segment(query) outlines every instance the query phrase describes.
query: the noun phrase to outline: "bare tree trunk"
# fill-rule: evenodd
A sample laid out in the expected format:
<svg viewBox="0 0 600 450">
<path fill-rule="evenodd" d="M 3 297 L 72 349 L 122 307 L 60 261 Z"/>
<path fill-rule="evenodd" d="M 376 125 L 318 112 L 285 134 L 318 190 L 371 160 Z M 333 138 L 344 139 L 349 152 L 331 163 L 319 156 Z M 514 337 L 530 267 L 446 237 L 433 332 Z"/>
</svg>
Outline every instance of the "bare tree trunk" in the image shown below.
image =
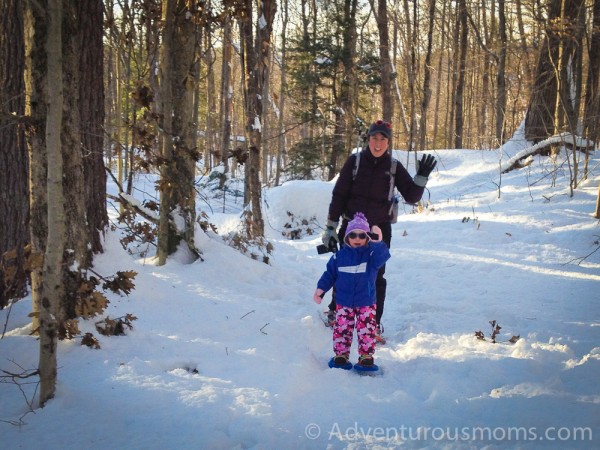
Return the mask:
<svg viewBox="0 0 600 450">
<path fill-rule="evenodd" d="M 394 7 L 392 8 L 393 14 L 392 13 L 393 23 L 393 55 L 392 62 L 394 69 L 394 84 L 395 92 L 398 102 L 397 102 L 399 109 L 397 122 L 402 125 L 402 132 L 407 135 L 409 134 L 409 125 L 398 78 L 399 78 L 395 69 L 397 66 L 397 62 L 399 34 L 399 25 L 398 12 L 400 9 L 398 4 L 400 0 L 394 0 Z"/>
<path fill-rule="evenodd" d="M 177 176 L 176 180 L 176 203 L 179 215 L 183 220 L 183 230 L 179 230 L 180 234 L 192 254 L 197 254 L 194 235 L 196 219 L 194 186 L 196 162 L 199 158 L 195 142 L 195 128 L 193 121 L 194 92 L 196 83 L 195 63 L 196 49 L 198 45 L 196 41 L 196 26 L 193 18 L 195 12 L 187 0 L 178 0 L 174 39 L 174 47 L 171 62 L 173 69 L 173 121 L 172 125 L 173 135 L 176 139 L 174 146 Z M 215 120 L 216 108 L 213 97 L 211 106 L 212 112 L 211 126 L 213 135 L 216 128 Z M 209 73 L 214 70 L 210 66 Z"/>
<path fill-rule="evenodd" d="M 263 101 L 263 108 L 261 121 L 262 125 L 261 154 L 261 178 L 264 184 L 268 184 L 269 180 L 269 172 L 268 168 L 271 157 L 270 135 L 272 134 L 271 129 L 271 122 L 269 119 L 269 108 L 272 97 L 270 91 L 270 84 L 272 60 L 272 53 L 270 49 L 265 57 L 265 62 L 262 86 L 261 92 L 260 94 Z"/>
<path fill-rule="evenodd" d="M 285 102 L 287 86 L 287 62 L 286 58 L 287 54 L 286 39 L 287 24 L 289 19 L 288 12 L 288 0 L 283 0 L 283 12 L 281 34 L 281 48 L 280 52 L 281 56 L 281 76 L 279 102 L 278 131 L 278 139 L 275 176 L 275 185 L 279 185 L 285 152 L 285 135 L 284 131 Z"/>
<path fill-rule="evenodd" d="M 47 166 L 45 132 L 47 112 L 46 97 L 47 82 L 46 78 L 47 70 L 47 57 L 45 45 L 47 32 L 47 21 L 46 16 L 47 0 L 39 0 L 40 8 L 35 7 L 29 2 L 25 3 L 24 19 L 25 41 L 25 82 L 26 96 L 29 100 L 26 104 L 26 114 L 30 119 L 30 124 L 26 130 L 26 137 L 29 154 L 29 186 L 31 251 L 36 261 L 43 258 L 46 248 L 48 222 L 47 211 Z M 42 297 L 43 261 L 32 266 L 31 273 L 32 307 L 32 333 L 37 334 L 40 327 L 40 320 Z"/>
<path fill-rule="evenodd" d="M 92 254 L 89 247 L 88 232 L 86 221 L 86 192 L 84 186 L 84 177 L 83 156 L 79 113 L 82 107 L 79 95 L 80 61 L 80 20 L 77 16 L 78 0 L 63 0 L 62 43 L 62 83 L 63 109 L 61 135 L 62 157 L 62 172 L 69 175 L 63 178 L 63 193 L 65 205 L 70 205 L 65 211 L 66 246 L 70 250 L 63 255 L 63 264 L 68 268 L 78 267 L 78 269 L 65 269 L 62 282 L 66 295 L 58 311 L 59 337 L 65 337 L 65 320 L 76 318 L 77 293 L 81 281 L 79 273 L 91 265 Z M 49 196 L 49 202 L 55 200 Z M 88 21 L 87 26 L 94 26 Z"/>
<path fill-rule="evenodd" d="M 40 354 L 39 361 L 40 383 L 40 406 L 44 406 L 48 400 L 54 397 L 57 377 L 57 312 L 64 297 L 63 280 L 63 256 L 65 249 L 66 237 L 63 183 L 63 168 L 61 142 L 61 133 L 63 109 L 62 45 L 61 44 L 62 0 L 48 0 L 48 32 L 46 44 L 48 58 L 47 99 L 48 111 L 46 127 L 46 138 L 48 165 L 47 185 L 49 202 L 48 207 L 48 238 L 44 263 L 44 274 L 42 304 L 40 319 Z"/>
<path fill-rule="evenodd" d="M 264 237 L 264 222 L 261 209 L 262 197 L 262 189 L 260 179 L 260 164 L 263 112 L 263 104 L 259 94 L 263 93 L 263 89 L 268 70 L 269 54 L 271 46 L 271 37 L 273 22 L 276 10 L 276 0 L 267 0 L 260 2 L 257 16 L 259 21 L 256 33 L 256 41 L 254 45 L 252 19 L 252 0 L 246 0 L 244 15 L 240 20 L 241 33 L 244 46 L 246 87 L 245 92 L 246 127 L 248 139 L 248 159 L 246 168 L 248 172 L 248 183 L 250 191 L 249 206 L 252 214 L 251 225 L 247 231 L 250 238 Z"/>
<path fill-rule="evenodd" d="M 561 35 L 560 46 L 560 59 L 559 86 L 560 108 L 563 111 L 564 123 L 566 130 L 574 134 L 577 132 L 577 127 L 579 115 L 582 80 L 583 76 L 581 62 L 583 29 L 584 5 L 584 0 L 569 0 L 564 2 L 563 17 L 564 28 L 569 31 Z"/>
<path fill-rule="evenodd" d="M 560 17 L 561 5 L 561 0 L 551 0 L 550 5 L 548 21 L 546 25 L 546 35 L 539 53 L 533 88 L 525 121 L 525 136 L 527 140 L 536 143 L 554 134 L 555 127 L 554 120 L 556 108 L 557 90 L 557 80 L 554 66 L 558 60 L 559 42 L 558 33 L 550 25 Z"/>
<path fill-rule="evenodd" d="M 524 66 L 526 77 L 526 83 L 529 84 L 533 81 L 533 69 L 531 64 L 529 64 L 530 54 L 530 47 L 526 37 L 527 35 L 525 30 L 525 26 L 523 18 L 523 9 L 522 0 L 515 0 L 515 12 L 520 39 L 520 46 L 523 57 L 526 62 Z"/>
<path fill-rule="evenodd" d="M 103 72 L 104 68 L 103 47 L 103 0 L 78 1 L 79 10 L 77 14 L 80 32 L 79 47 L 79 106 L 81 141 L 83 153 L 84 182 L 87 234 L 90 239 L 91 251 L 95 253 L 103 252 L 102 235 L 108 224 L 108 218 L 106 206 L 106 174 L 103 157 L 104 145 L 104 89 Z"/>
<path fill-rule="evenodd" d="M 105 153 L 107 160 L 107 165 L 112 171 L 113 155 L 113 147 L 117 141 L 116 136 L 116 121 L 117 85 L 115 73 L 116 71 L 116 59 L 114 27 L 109 27 L 107 34 L 107 38 L 106 58 L 105 62 L 106 68 L 106 92 L 104 109 L 105 115 L 104 132 L 107 137 L 105 144 Z M 106 10 L 106 21 L 109 23 L 114 23 L 114 4 L 115 0 L 105 0 Z"/>
<path fill-rule="evenodd" d="M 416 24 L 416 20 L 415 16 L 416 12 L 417 4 L 413 2 L 413 12 L 411 15 L 410 6 L 408 0 L 404 0 L 404 12 L 406 19 L 406 44 L 407 48 L 406 52 L 407 56 L 405 57 L 407 74 L 407 82 L 409 93 L 410 109 L 410 113 L 408 129 L 407 148 L 409 152 L 413 151 L 417 134 L 416 107 L 416 90 L 417 76 L 416 37 L 417 30 L 415 28 Z M 411 17 L 414 23 L 411 26 Z"/>
<path fill-rule="evenodd" d="M 215 51 L 211 44 L 212 36 L 211 30 L 206 30 L 205 37 L 205 50 L 203 59 L 206 66 L 206 95 L 207 111 L 206 116 L 205 139 L 206 150 L 205 153 L 206 158 L 205 161 L 207 168 L 211 168 L 213 165 L 214 156 L 218 148 L 217 141 L 217 109 L 216 105 L 217 95 L 215 84 L 215 76 L 214 76 L 216 56 Z"/>
<path fill-rule="evenodd" d="M 382 112 L 382 119 L 389 122 L 393 122 L 394 108 L 394 98 L 392 84 L 392 75 L 393 69 L 390 57 L 389 32 L 387 8 L 387 0 L 379 0 L 375 9 L 374 0 L 371 0 L 371 6 L 376 15 L 376 20 L 379 36 L 379 52 L 380 62 L 381 84 Z"/>
<path fill-rule="evenodd" d="M 506 30 L 505 4 L 504 0 L 498 0 L 499 23 L 500 49 L 498 60 L 498 65 L 496 78 L 497 90 L 496 113 L 496 122 L 495 133 L 498 145 L 502 144 L 504 140 L 505 118 L 507 102 L 507 97 L 505 76 L 506 60 L 507 46 L 508 42 Z"/>
<path fill-rule="evenodd" d="M 221 124 L 220 128 L 221 134 L 220 150 L 221 158 L 221 162 L 224 167 L 224 175 L 225 177 L 229 169 L 228 159 L 232 132 L 233 97 L 232 74 L 232 52 L 233 48 L 232 41 L 232 18 L 229 14 L 224 17 L 223 30 L 222 59 L 221 82 L 220 112 Z M 225 180 L 223 176 L 221 183 L 222 188 Z"/>
<path fill-rule="evenodd" d="M 486 145 L 489 146 L 495 145 L 487 142 L 490 140 L 488 136 L 488 105 L 490 97 L 490 89 L 492 89 L 490 81 L 490 77 L 492 69 L 492 58 L 494 57 L 489 49 L 496 40 L 496 20 L 490 20 L 488 26 L 488 10 L 486 0 L 481 0 L 480 5 L 477 24 L 473 27 L 476 34 L 480 33 L 484 34 L 481 38 L 483 51 L 481 56 L 483 69 L 480 74 L 476 72 L 475 76 L 481 75 L 481 93 L 479 96 L 479 104 L 476 108 L 480 112 L 477 121 L 478 144 L 482 146 Z M 496 2 L 492 2 L 491 5 L 490 17 L 496 18 L 495 9 Z M 476 55 L 475 58 L 480 59 Z"/>
<path fill-rule="evenodd" d="M 442 79 L 442 71 L 444 58 L 440 57 L 438 62 L 437 71 L 438 75 L 437 76 L 436 90 L 438 93 L 435 98 L 433 133 L 433 146 L 437 146 L 439 141 L 439 125 L 440 104 L 442 97 L 441 93 Z M 442 6 L 441 17 L 442 24 L 440 48 L 442 53 L 445 52 L 446 34 L 446 9 L 447 7 L 445 1 Z"/>
<path fill-rule="evenodd" d="M 354 116 L 353 104 L 351 90 L 354 84 L 355 74 L 354 69 L 355 63 L 356 41 L 356 20 L 357 0 L 344 0 L 343 35 L 341 62 L 343 66 L 340 85 L 340 92 L 335 113 L 335 124 L 334 139 L 329 167 L 328 179 L 332 179 L 337 173 L 337 163 L 340 156 L 344 155 L 348 138 L 352 136 L 352 127 Z"/>
<path fill-rule="evenodd" d="M 455 104 L 455 125 L 454 148 L 461 149 L 463 145 L 464 119 L 463 113 L 464 103 L 466 61 L 468 48 L 468 36 L 467 17 L 466 0 L 459 0 L 458 5 L 458 20 L 457 22 L 460 26 L 460 43 L 459 48 L 458 81 L 456 89 Z"/>
<path fill-rule="evenodd" d="M 195 219 L 195 192 L 194 188 L 195 162 L 198 157 L 197 149 L 193 147 L 195 142 L 193 121 L 194 89 L 196 80 L 194 59 L 197 46 L 193 11 L 189 9 L 189 3 L 184 0 L 168 0 L 163 3 L 163 19 L 164 23 L 162 55 L 160 69 L 162 110 L 163 155 L 164 161 L 161 173 L 161 197 L 158 245 L 158 265 L 164 264 L 168 256 L 176 250 L 178 244 L 183 240 L 194 257 L 199 257 L 194 241 Z M 175 224 L 181 224 L 178 230 Z"/>
<path fill-rule="evenodd" d="M 421 105 L 419 132 L 420 131 L 418 148 L 422 150 L 427 148 L 426 136 L 427 134 L 427 117 L 431 96 L 432 94 L 430 85 L 431 81 L 431 63 L 432 51 L 436 4 L 435 0 L 429 0 L 429 21 L 427 47 L 424 65 L 423 90 L 423 95 Z"/>
<path fill-rule="evenodd" d="M 557 106 L 557 113 L 559 112 L 560 118 L 557 122 L 560 130 L 565 130 L 575 135 L 578 130 L 579 114 L 583 73 L 581 64 L 582 54 L 582 41 L 584 21 L 584 0 L 570 0 L 564 2 L 562 19 L 566 33 L 561 35 L 559 51 L 560 57 L 560 68 L 558 73 L 559 99 Z M 571 189 L 571 197 L 574 189 L 578 187 L 578 153 L 574 144 L 571 153 L 572 158 Z"/>
<path fill-rule="evenodd" d="M 24 249 L 29 240 L 28 232 L 29 220 L 28 195 L 28 172 L 24 127 L 20 120 L 25 112 L 25 86 L 24 82 L 25 56 L 23 26 L 23 6 L 20 0 L 5 0 L 0 3 L 0 87 L 0 150 L 0 193 L 0 248 L 0 309 L 6 307 L 11 299 L 21 298 L 26 294 L 28 276 L 24 268 Z M 4 254 L 11 251 L 11 256 Z"/>
<path fill-rule="evenodd" d="M 157 259 L 158 265 L 164 265 L 169 254 L 175 250 L 178 241 L 174 239 L 174 230 L 170 230 L 170 215 L 175 207 L 174 188 L 172 182 L 174 178 L 173 143 L 172 113 L 173 109 L 173 82 L 171 61 L 170 57 L 173 50 L 173 38 L 175 22 L 176 0 L 164 0 L 162 6 L 163 34 L 160 63 L 159 68 L 161 125 L 162 155 L 164 162 L 161 167 L 160 202 L 160 212 L 158 232 Z"/>
<path fill-rule="evenodd" d="M 193 102 L 191 116 L 191 128 L 190 132 L 191 136 L 190 148 L 195 149 L 194 153 L 198 159 L 202 159 L 202 150 L 198 134 L 199 128 L 199 116 L 203 98 L 202 99 L 201 90 L 200 75 L 202 67 L 202 60 L 201 56 L 203 51 L 203 45 L 202 45 L 204 33 L 202 27 L 195 26 L 195 33 L 197 45 L 193 46 L 195 52 L 193 66 L 191 70 L 194 75 Z M 204 172 L 208 171 L 209 163 L 208 158 L 204 154 Z M 206 20 L 206 15 L 211 13 L 204 8 L 200 21 Z M 218 152 L 218 142 L 214 141 L 215 149 Z M 215 110 L 216 119 L 218 120 L 218 112 Z M 215 123 L 215 128 L 218 128 L 218 123 Z"/>
<path fill-rule="evenodd" d="M 590 43 L 588 49 L 589 60 L 585 102 L 585 108 L 583 121 L 584 125 L 584 134 L 587 139 L 597 143 L 600 139 L 600 0 L 595 0 L 593 8 L 593 29 Z M 589 147 L 585 154 L 589 154 Z"/>
<path fill-rule="evenodd" d="M 315 137 L 317 125 L 317 117 L 319 114 L 319 109 L 318 100 L 319 96 L 318 87 L 318 83 L 312 83 L 309 89 L 310 113 L 310 117 L 308 134 L 308 138 L 311 145 L 316 146 L 316 137 Z M 311 0 L 312 24 L 312 32 L 310 35 L 311 40 L 314 44 L 317 40 L 319 31 L 318 24 L 318 16 L 319 12 L 316 0 Z M 311 45 L 311 60 L 314 61 L 318 54 L 317 45 Z M 315 77 L 316 68 L 312 64 L 309 70 L 313 71 L 313 77 Z M 307 39 L 310 37 L 307 33 Z"/>
<path fill-rule="evenodd" d="M 456 103 L 455 94 L 458 82 L 459 70 L 459 59 L 457 56 L 459 52 L 460 30 L 458 9 L 456 6 L 454 9 L 450 8 L 450 18 L 449 23 L 455 23 L 452 32 L 452 44 L 448 50 L 449 66 L 447 87 L 447 104 L 450 106 L 446 109 L 445 126 L 446 133 L 445 136 L 445 148 L 452 148 L 454 144 L 454 134 L 456 110 Z"/>
</svg>

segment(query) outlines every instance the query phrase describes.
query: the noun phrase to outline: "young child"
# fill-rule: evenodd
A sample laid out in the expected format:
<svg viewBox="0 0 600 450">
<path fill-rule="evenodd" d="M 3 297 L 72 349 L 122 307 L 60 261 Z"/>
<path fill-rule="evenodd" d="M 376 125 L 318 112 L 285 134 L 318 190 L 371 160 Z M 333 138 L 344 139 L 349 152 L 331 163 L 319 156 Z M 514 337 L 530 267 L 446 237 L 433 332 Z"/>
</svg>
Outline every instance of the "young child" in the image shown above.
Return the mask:
<svg viewBox="0 0 600 450">
<path fill-rule="evenodd" d="M 375 283 L 378 271 L 390 257 L 389 249 L 382 239 L 381 228 L 373 226 L 372 232 L 378 236 L 376 240 L 369 238 L 370 227 L 363 213 L 357 212 L 348 224 L 344 239 L 345 244 L 328 261 L 326 270 L 320 278 L 313 299 L 319 305 L 325 293 L 335 285 L 336 291 L 336 321 L 333 327 L 333 348 L 335 355 L 333 359 L 334 367 L 346 368 L 349 364 L 349 356 L 355 327 L 357 332 L 359 360 L 358 365 L 367 368 L 374 367 L 376 323 L 376 296 Z"/>
</svg>

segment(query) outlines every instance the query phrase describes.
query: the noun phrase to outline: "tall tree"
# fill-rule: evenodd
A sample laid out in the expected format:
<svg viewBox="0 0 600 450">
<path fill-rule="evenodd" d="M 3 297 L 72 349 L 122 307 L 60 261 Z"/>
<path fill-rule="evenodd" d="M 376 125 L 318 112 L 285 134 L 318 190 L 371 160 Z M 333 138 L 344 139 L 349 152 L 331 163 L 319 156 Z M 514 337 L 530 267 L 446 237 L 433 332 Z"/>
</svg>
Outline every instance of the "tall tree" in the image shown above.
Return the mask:
<svg viewBox="0 0 600 450">
<path fill-rule="evenodd" d="M 458 53 L 459 51 L 458 62 L 458 79 L 456 87 L 455 104 L 455 119 L 454 148 L 462 148 L 463 144 L 464 118 L 464 98 L 465 88 L 466 64 L 468 49 L 468 14 L 466 6 L 466 0 L 458 0 L 458 18 L 457 22 L 460 35 Z"/>
<path fill-rule="evenodd" d="M 63 116 L 62 30 L 63 8 L 62 0 L 48 0 L 48 28 L 46 44 L 46 50 L 48 58 L 46 139 L 48 168 L 47 176 L 48 212 L 48 238 L 44 261 L 43 290 L 40 319 L 40 353 L 39 362 L 40 384 L 40 405 L 42 406 L 54 396 L 57 376 L 57 338 L 59 310 L 65 294 L 63 284 L 63 257 L 66 247 L 66 229 L 65 200 L 63 188 L 63 165 L 61 139 L 61 132 Z"/>
<path fill-rule="evenodd" d="M 173 77 L 170 56 L 173 51 L 174 39 L 176 0 L 164 0 L 162 6 L 163 37 L 160 52 L 159 74 L 161 123 L 159 128 L 161 132 L 161 158 L 163 162 L 160 167 L 160 216 L 158 230 L 158 237 L 157 256 L 159 265 L 165 265 L 168 255 L 175 251 L 178 241 L 176 237 L 176 230 L 172 229 L 171 218 L 171 211 L 175 209 L 175 189 L 173 183 L 175 179 L 175 169 L 173 159 L 173 119 L 172 115 L 173 107 Z"/>
<path fill-rule="evenodd" d="M 32 315 L 32 327 L 33 333 L 38 333 L 41 306 L 42 302 L 43 260 L 46 248 L 48 221 L 47 212 L 47 168 L 45 127 L 47 113 L 46 96 L 47 84 L 46 79 L 48 58 L 46 52 L 47 19 L 46 18 L 47 0 L 41 0 L 37 3 L 25 2 L 24 19 L 26 68 L 25 73 L 26 104 L 25 110 L 29 125 L 26 129 L 26 139 L 29 157 L 29 175 L 30 235 L 31 251 L 34 261 L 42 261 L 31 265 Z"/>
<path fill-rule="evenodd" d="M 600 0 L 594 0 L 592 21 L 593 27 L 588 50 L 589 60 L 587 85 L 586 90 L 584 118 L 583 117 L 584 128 L 584 136 L 593 143 L 597 143 L 600 139 L 600 37 Z M 600 219 L 600 181 L 599 184 L 595 211 L 593 216 Z M 584 169 L 584 178 L 588 175 L 588 164 L 590 149 L 593 145 L 587 145 Z"/>
<path fill-rule="evenodd" d="M 76 309 L 79 302 L 78 292 L 85 269 L 91 266 L 92 254 L 90 247 L 86 214 L 84 172 L 84 153 L 82 147 L 81 122 L 79 113 L 82 109 L 80 99 L 80 47 L 81 23 L 77 13 L 79 6 L 77 0 L 62 0 L 62 45 L 61 50 L 62 72 L 62 95 L 64 112 L 61 118 L 61 135 L 62 163 L 61 170 L 68 175 L 63 178 L 63 192 L 65 204 L 70 206 L 64 212 L 67 251 L 63 257 L 63 262 L 67 268 L 77 268 L 64 271 L 62 283 L 66 293 L 64 300 L 60 305 L 57 313 L 60 337 L 65 337 L 65 321 L 77 317 Z M 49 196 L 49 202 L 55 201 Z M 96 26 L 102 26 L 99 21 Z M 48 65 L 49 77 L 51 72 Z"/>
<path fill-rule="evenodd" d="M 407 88 L 409 93 L 408 98 L 410 111 L 409 115 L 407 145 L 407 151 L 413 151 L 417 135 L 417 110 L 416 106 L 417 100 L 417 86 L 418 82 L 417 75 L 418 71 L 417 58 L 417 42 L 418 32 L 417 28 L 418 24 L 417 15 L 417 2 L 412 2 L 413 9 L 411 13 L 410 5 L 408 0 L 403 0 L 403 6 L 405 21 L 405 39 L 404 44 L 406 48 L 405 56 L 404 60 L 407 74 Z"/>
<path fill-rule="evenodd" d="M 206 114 L 205 139 L 205 161 L 209 169 L 212 165 L 213 156 L 218 149 L 217 136 L 218 121 L 217 98 L 217 90 L 215 84 L 215 71 L 217 56 L 212 44 L 212 34 L 211 27 L 206 27 L 206 31 L 204 34 L 205 50 L 202 58 L 206 67 L 206 92 L 205 96 L 206 100 Z"/>
<path fill-rule="evenodd" d="M 585 101 L 584 120 L 584 134 L 590 141 L 598 143 L 600 140 L 600 0 L 594 0 L 593 5 L 592 31 L 588 48 L 589 61 Z"/>
<path fill-rule="evenodd" d="M 286 140 L 284 130 L 284 118 L 286 111 L 286 95 L 284 94 L 287 90 L 287 51 L 286 36 L 289 19 L 289 15 L 288 0 L 283 0 L 281 38 L 280 61 L 281 72 L 279 101 L 278 108 L 279 112 L 278 119 L 278 137 L 275 180 L 275 185 L 279 185 L 282 165 L 284 164 Z"/>
<path fill-rule="evenodd" d="M 221 162 L 224 166 L 224 176 L 229 170 L 228 161 L 232 131 L 233 97 L 232 72 L 233 39 L 232 34 L 232 14 L 225 14 L 223 18 L 222 62 L 221 75 L 220 117 L 221 121 L 220 126 L 220 135 L 221 139 L 220 146 Z"/>
<path fill-rule="evenodd" d="M 356 41 L 357 37 L 356 28 L 357 0 L 343 0 L 343 11 L 341 19 L 342 35 L 342 43 L 340 63 L 341 69 L 339 92 L 334 111 L 335 119 L 333 143 L 329 164 L 328 179 L 332 180 L 338 171 L 338 159 L 344 156 L 352 138 L 355 115 L 352 92 L 355 82 L 355 69 Z"/>
<path fill-rule="evenodd" d="M 536 143 L 555 133 L 554 117 L 556 109 L 557 89 L 557 80 L 555 74 L 555 67 L 558 61 L 559 51 L 559 41 L 558 30 L 554 26 L 561 13 L 561 0 L 550 0 L 549 14 L 545 27 L 545 37 L 538 56 L 538 61 L 534 78 L 534 83 L 525 120 L 525 138 Z"/>
<path fill-rule="evenodd" d="M 505 77 L 508 40 L 506 29 L 505 0 L 498 0 L 498 7 L 499 19 L 498 28 L 500 39 L 500 50 L 497 60 L 498 64 L 496 77 L 497 91 L 498 92 L 496 104 L 496 125 L 495 130 L 496 140 L 500 144 L 504 141 L 503 136 L 505 129 L 505 118 L 507 102 L 506 82 Z"/>
<path fill-rule="evenodd" d="M 108 224 L 108 218 L 106 204 L 106 174 L 104 164 L 104 130 L 103 126 L 105 114 L 104 105 L 105 100 L 103 75 L 104 67 L 103 29 L 101 25 L 103 21 L 103 0 L 86 0 L 77 2 L 77 13 L 79 32 L 78 50 L 79 60 L 79 85 L 78 89 L 81 145 L 83 153 L 84 188 L 85 198 L 85 213 L 88 237 L 90 242 L 92 252 L 98 253 L 103 251 L 102 236 Z"/>
<path fill-rule="evenodd" d="M 371 0 L 371 6 L 374 11 L 379 35 L 379 50 L 380 66 L 381 84 L 382 118 L 386 121 L 392 122 L 394 113 L 394 97 L 392 87 L 392 75 L 394 71 L 392 65 L 390 54 L 389 32 L 387 6 L 387 0 L 377 0 L 377 8 L 374 4 L 374 0 Z"/>
<path fill-rule="evenodd" d="M 561 47 L 560 80 L 559 94 L 561 99 L 561 108 L 564 112 L 564 128 L 573 133 L 578 132 L 579 115 L 581 100 L 583 73 L 582 69 L 583 49 L 582 43 L 585 17 L 585 0 L 565 0 L 563 11 L 563 31 L 560 43 Z"/>
<path fill-rule="evenodd" d="M 250 197 L 246 206 L 251 212 L 250 226 L 247 231 L 250 238 L 264 237 L 264 223 L 261 207 L 262 197 L 260 177 L 260 166 L 263 112 L 263 101 L 262 96 L 265 79 L 268 73 L 268 69 L 272 30 L 276 9 L 276 0 L 265 0 L 258 2 L 256 36 L 253 31 L 253 0 L 245 0 L 239 19 L 243 50 L 245 77 L 245 93 L 246 131 L 248 147 L 248 160 L 246 166 L 248 181 L 247 185 L 250 192 Z"/>
<path fill-rule="evenodd" d="M 18 0 L 1 0 L 0 5 L 0 87 L 0 149 L 0 193 L 0 254 L 0 309 L 8 305 L 9 300 L 25 296 L 27 276 L 24 266 L 24 247 L 29 242 L 28 229 L 29 212 L 28 203 L 28 171 L 23 118 L 25 111 L 25 101 L 24 68 L 25 56 L 23 26 L 23 3 Z"/>
<path fill-rule="evenodd" d="M 195 218 L 195 198 L 194 181 L 197 150 L 194 146 L 194 141 L 192 119 L 194 115 L 192 110 L 194 89 L 196 79 L 194 59 L 196 52 L 195 16 L 190 4 L 184 0 L 164 0 L 163 5 L 163 20 L 164 24 L 160 66 L 160 80 L 162 151 L 161 180 L 160 184 L 161 198 L 158 243 L 158 265 L 165 265 L 168 255 L 175 251 L 178 244 L 183 240 L 193 255 L 198 256 L 194 242 Z M 182 229 L 176 229 L 177 219 L 181 219 Z"/>
<path fill-rule="evenodd" d="M 421 105 L 419 131 L 419 149 L 424 150 L 426 147 L 427 121 L 427 114 L 432 93 L 431 86 L 431 74 L 432 70 L 431 65 L 435 14 L 436 6 L 436 0 L 429 0 L 429 8 L 428 12 L 429 22 L 427 37 L 427 45 L 424 66 L 423 91 Z"/>
</svg>

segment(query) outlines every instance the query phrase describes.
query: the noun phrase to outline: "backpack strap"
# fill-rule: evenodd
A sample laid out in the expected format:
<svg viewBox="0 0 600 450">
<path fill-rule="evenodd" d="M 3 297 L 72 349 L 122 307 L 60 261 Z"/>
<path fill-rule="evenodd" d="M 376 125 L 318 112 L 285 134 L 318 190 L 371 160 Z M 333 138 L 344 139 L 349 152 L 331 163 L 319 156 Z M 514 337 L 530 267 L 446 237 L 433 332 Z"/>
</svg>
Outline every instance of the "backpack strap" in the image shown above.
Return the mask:
<svg viewBox="0 0 600 450">
<path fill-rule="evenodd" d="M 391 201 L 393 197 L 395 184 L 395 175 L 398 161 L 394 158 L 392 157 L 390 172 L 390 187 L 388 196 L 388 200 Z"/>
<path fill-rule="evenodd" d="M 391 217 L 393 213 L 394 203 L 395 203 L 393 200 L 394 196 L 395 180 L 395 175 L 398 162 L 393 156 L 392 158 L 390 170 L 390 186 L 388 196 L 388 200 L 391 204 L 390 205 L 389 214 Z"/>
<path fill-rule="evenodd" d="M 353 182 L 355 180 L 358 170 L 360 162 L 360 156 L 361 152 L 360 151 L 356 153 L 355 154 L 355 159 L 352 175 Z"/>
</svg>

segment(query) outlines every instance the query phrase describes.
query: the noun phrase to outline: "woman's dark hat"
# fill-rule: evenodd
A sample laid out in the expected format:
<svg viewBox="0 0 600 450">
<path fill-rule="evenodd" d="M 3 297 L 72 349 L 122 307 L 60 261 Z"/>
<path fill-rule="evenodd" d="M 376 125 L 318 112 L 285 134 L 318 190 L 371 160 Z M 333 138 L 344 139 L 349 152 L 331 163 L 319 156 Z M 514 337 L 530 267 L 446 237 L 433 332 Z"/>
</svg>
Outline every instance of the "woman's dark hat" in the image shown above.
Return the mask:
<svg viewBox="0 0 600 450">
<path fill-rule="evenodd" d="M 382 120 L 378 120 L 370 125 L 368 132 L 368 136 L 372 136 L 378 133 L 382 134 L 389 140 L 391 139 L 392 129 L 390 123 Z"/>
</svg>

